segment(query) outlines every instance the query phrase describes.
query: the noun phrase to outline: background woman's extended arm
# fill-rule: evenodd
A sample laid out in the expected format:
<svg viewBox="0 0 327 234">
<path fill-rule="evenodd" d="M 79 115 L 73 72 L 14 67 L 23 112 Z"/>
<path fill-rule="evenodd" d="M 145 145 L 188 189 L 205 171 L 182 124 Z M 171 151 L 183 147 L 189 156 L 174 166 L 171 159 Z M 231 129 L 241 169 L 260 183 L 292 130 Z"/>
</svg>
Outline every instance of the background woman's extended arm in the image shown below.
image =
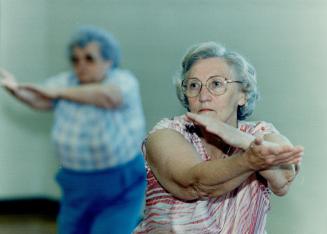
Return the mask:
<svg viewBox="0 0 327 234">
<path fill-rule="evenodd" d="M 46 88 L 32 84 L 19 84 L 14 77 L 14 76 L 4 69 L 0 69 L 0 76 L 4 77 L 1 81 L 2 86 L 14 96 L 19 100 L 31 107 L 36 109 L 43 110 L 48 110 L 52 108 L 52 101 L 56 99 L 64 99 L 80 103 L 87 104 L 95 105 L 102 108 L 114 108 L 120 106 L 122 102 L 122 96 L 121 92 L 119 88 L 113 85 L 89 84 L 84 84 L 76 87 L 68 88 L 55 88 L 57 89 L 50 88 Z"/>
</svg>

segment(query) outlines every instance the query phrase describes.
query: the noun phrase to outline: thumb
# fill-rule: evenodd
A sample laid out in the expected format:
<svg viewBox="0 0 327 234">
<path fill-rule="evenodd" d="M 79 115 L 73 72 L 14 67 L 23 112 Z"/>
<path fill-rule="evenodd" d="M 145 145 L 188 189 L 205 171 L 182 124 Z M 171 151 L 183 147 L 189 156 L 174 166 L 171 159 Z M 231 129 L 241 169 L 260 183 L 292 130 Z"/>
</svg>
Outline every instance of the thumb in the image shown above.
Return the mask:
<svg viewBox="0 0 327 234">
<path fill-rule="evenodd" d="M 257 145 L 261 145 L 263 142 L 263 137 L 261 136 L 257 136 L 254 141 L 254 144 Z"/>
</svg>

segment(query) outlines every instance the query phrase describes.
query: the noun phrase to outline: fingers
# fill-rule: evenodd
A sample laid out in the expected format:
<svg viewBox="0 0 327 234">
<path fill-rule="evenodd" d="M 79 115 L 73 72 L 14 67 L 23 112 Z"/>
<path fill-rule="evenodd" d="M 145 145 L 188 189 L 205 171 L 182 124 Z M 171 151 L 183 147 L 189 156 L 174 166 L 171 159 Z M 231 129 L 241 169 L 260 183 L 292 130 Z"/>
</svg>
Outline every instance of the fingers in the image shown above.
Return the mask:
<svg viewBox="0 0 327 234">
<path fill-rule="evenodd" d="M 214 134 L 219 134 L 220 131 L 221 133 L 222 127 L 221 122 L 218 122 L 220 121 L 215 119 L 215 120 L 211 117 L 203 115 L 196 114 L 188 112 L 185 116 L 186 121 L 191 121 L 196 125 L 197 125 L 201 126 L 205 128 L 207 132 Z"/>
<path fill-rule="evenodd" d="M 290 164 L 298 163 L 302 158 L 302 154 L 301 154 L 294 152 L 288 152 L 286 153 L 281 154 L 277 155 L 274 155 L 274 160 L 273 162 L 275 165 Z"/>
<path fill-rule="evenodd" d="M 270 143 L 268 144 L 264 144 L 259 148 L 257 149 L 261 152 L 259 153 L 265 155 L 271 154 L 276 155 L 281 155 L 281 154 L 290 152 L 295 153 L 299 153 L 297 154 L 303 153 L 303 147 L 299 146 L 295 146 L 285 145 L 279 145 Z"/>
<path fill-rule="evenodd" d="M 263 137 L 261 136 L 257 137 L 256 137 L 254 141 L 254 145 L 262 145 L 263 141 Z"/>
<path fill-rule="evenodd" d="M 198 124 L 204 126 L 208 126 L 209 124 L 209 119 L 207 117 L 203 116 L 188 112 L 185 116 L 187 121 L 191 121 L 195 123 L 196 124 Z"/>
<path fill-rule="evenodd" d="M 11 80 L 13 81 L 15 80 L 13 75 L 9 72 L 6 70 L 2 68 L 0 68 L 0 76 L 4 78 L 3 79 L 7 80 Z"/>
<path fill-rule="evenodd" d="M 0 70 L 0 75 L 4 77 L 1 81 L 0 79 L 1 85 L 2 86 L 8 90 L 10 91 L 14 91 L 18 88 L 18 84 L 17 83 L 14 79 L 9 76 L 2 70 L 1 72 Z"/>
<path fill-rule="evenodd" d="M 262 139 L 256 138 L 251 144 L 248 151 L 249 155 L 249 160 L 253 163 L 252 166 L 256 168 L 270 168 L 268 167 L 283 165 L 298 164 L 301 162 L 303 153 L 303 146 L 295 146 L 295 147 L 287 145 L 278 145 L 272 144 L 266 145 L 268 144 L 262 144 Z"/>
</svg>

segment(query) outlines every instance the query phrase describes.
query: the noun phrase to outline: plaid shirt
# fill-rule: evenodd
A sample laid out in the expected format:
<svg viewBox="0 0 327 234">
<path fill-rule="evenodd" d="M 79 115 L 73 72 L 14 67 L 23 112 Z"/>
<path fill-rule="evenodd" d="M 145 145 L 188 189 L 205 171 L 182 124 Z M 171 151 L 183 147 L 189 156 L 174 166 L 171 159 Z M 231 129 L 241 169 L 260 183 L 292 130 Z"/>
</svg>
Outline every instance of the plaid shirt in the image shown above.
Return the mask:
<svg viewBox="0 0 327 234">
<path fill-rule="evenodd" d="M 145 124 L 138 83 L 135 77 L 127 71 L 117 69 L 110 72 L 102 83 L 115 85 L 121 88 L 123 99 L 123 105 L 114 109 L 99 108 L 94 105 L 82 104 L 63 99 L 55 100 L 54 112 L 55 112 L 53 129 L 52 130 L 52 138 L 62 166 L 65 168 L 82 171 L 91 171 L 109 168 L 125 163 L 133 159 L 140 151 L 141 142 L 144 138 L 145 130 Z M 64 73 L 51 78 L 46 83 L 47 87 L 64 88 L 78 86 L 78 79 L 72 74 Z"/>
</svg>

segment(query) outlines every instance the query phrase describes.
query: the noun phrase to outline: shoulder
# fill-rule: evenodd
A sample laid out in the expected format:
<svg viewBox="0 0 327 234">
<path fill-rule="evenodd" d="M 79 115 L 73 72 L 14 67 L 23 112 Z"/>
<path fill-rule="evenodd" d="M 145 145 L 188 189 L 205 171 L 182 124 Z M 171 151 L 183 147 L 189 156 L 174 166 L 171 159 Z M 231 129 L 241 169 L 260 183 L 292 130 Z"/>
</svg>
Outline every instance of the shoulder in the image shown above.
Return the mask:
<svg viewBox="0 0 327 234">
<path fill-rule="evenodd" d="M 264 121 L 239 121 L 239 129 L 244 132 L 250 133 L 252 135 L 264 135 L 274 133 L 279 133 L 279 132 L 272 123 Z"/>
<path fill-rule="evenodd" d="M 133 73 L 128 70 L 120 69 L 116 68 L 116 69 L 110 71 L 108 74 L 107 82 L 113 81 L 130 82 L 136 82 L 137 80 Z"/>
<path fill-rule="evenodd" d="M 182 116 L 177 116 L 170 118 L 165 118 L 160 121 L 151 129 L 143 143 L 146 143 L 151 136 L 153 135 L 160 136 L 162 132 L 165 137 L 170 134 L 173 136 L 180 136 L 185 140 L 190 143 L 196 145 L 199 141 L 200 143 L 199 138 L 197 134 L 194 130 L 194 125 L 191 123 L 185 121 L 184 116 L 185 115 L 180 115 Z"/>
<path fill-rule="evenodd" d="M 184 116 L 185 115 L 180 115 L 182 116 L 177 116 L 170 118 L 165 118 L 159 121 L 153 128 L 150 132 L 149 134 L 153 133 L 159 130 L 166 129 L 170 129 L 175 130 L 181 133 L 183 134 L 181 135 L 185 135 L 189 133 L 190 133 L 190 131 L 189 129 L 191 124 L 185 121 Z"/>
<path fill-rule="evenodd" d="M 136 78 L 130 71 L 126 70 L 118 69 L 114 69 L 107 74 L 107 77 L 103 83 L 109 85 L 113 85 L 117 87 L 121 90 L 124 97 L 129 97 L 129 102 L 132 101 L 136 101 L 139 99 L 138 98 L 134 96 L 139 96 L 139 84 L 137 79 Z"/>
</svg>

